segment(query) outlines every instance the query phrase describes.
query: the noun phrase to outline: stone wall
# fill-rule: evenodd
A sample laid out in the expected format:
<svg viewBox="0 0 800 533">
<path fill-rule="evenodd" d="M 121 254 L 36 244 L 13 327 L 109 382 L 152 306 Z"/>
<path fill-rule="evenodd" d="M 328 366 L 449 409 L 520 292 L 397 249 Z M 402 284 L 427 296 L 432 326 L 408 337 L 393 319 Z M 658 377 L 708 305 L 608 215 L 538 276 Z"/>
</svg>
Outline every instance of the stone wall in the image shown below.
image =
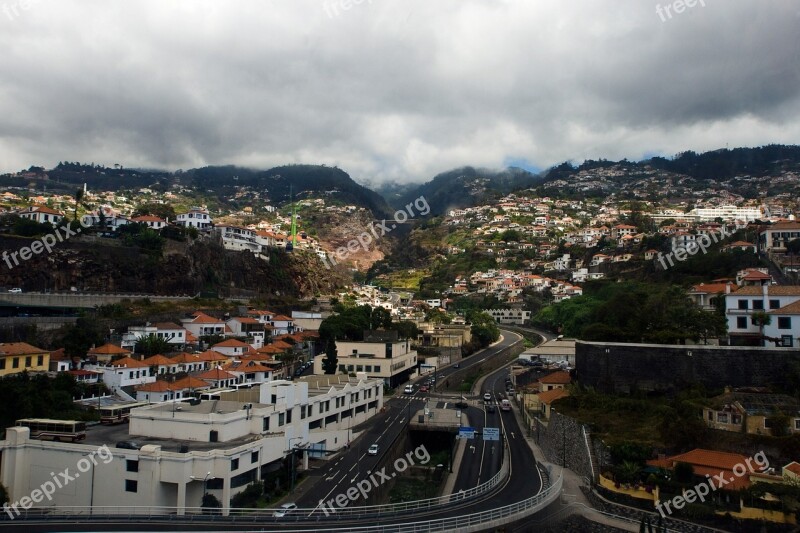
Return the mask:
<svg viewBox="0 0 800 533">
<path fill-rule="evenodd" d="M 576 342 L 576 376 L 581 385 L 593 387 L 599 391 L 607 393 L 628 393 L 635 390 L 652 391 L 666 391 L 679 390 L 693 384 L 701 384 L 710 389 L 721 389 L 727 386 L 785 386 L 792 365 L 800 364 L 800 351 L 789 349 L 714 346 L 708 345 L 666 345 L 580 342 Z"/>
<path fill-rule="evenodd" d="M 589 456 L 582 430 L 582 425 L 573 419 L 557 412 L 552 412 L 547 426 L 537 421 L 537 428 L 534 433 L 540 447 L 551 463 L 564 466 L 582 477 L 592 479 L 592 474 Z"/>
</svg>

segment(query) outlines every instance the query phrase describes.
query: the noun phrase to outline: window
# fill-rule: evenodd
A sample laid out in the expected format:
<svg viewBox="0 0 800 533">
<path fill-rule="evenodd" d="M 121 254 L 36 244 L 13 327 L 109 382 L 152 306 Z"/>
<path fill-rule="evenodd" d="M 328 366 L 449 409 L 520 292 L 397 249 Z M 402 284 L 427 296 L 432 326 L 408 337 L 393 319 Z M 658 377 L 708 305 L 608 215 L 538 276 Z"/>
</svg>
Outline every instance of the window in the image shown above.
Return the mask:
<svg viewBox="0 0 800 533">
<path fill-rule="evenodd" d="M 780 301 L 776 299 L 773 299 L 769 300 L 769 308 L 772 309 L 779 309 L 780 307 Z"/>
<path fill-rule="evenodd" d="M 791 329 L 791 317 L 778 317 L 778 329 Z"/>
<path fill-rule="evenodd" d="M 43 366 L 44 362 L 44 357 L 43 355 L 39 355 L 38 357 L 37 355 L 37 366 Z"/>
<path fill-rule="evenodd" d="M 745 317 L 737 317 L 737 328 L 740 329 L 747 329 L 747 318 Z"/>
<path fill-rule="evenodd" d="M 753 303 L 753 309 L 756 310 L 763 310 L 764 308 L 763 301 L 761 300 L 754 300 Z"/>
<path fill-rule="evenodd" d="M 30 356 L 26 356 L 25 359 L 25 367 L 31 367 L 32 365 L 32 357 Z"/>
<path fill-rule="evenodd" d="M 747 310 L 748 308 L 748 300 L 744 299 L 739 299 L 738 302 L 738 309 L 741 310 Z"/>
<path fill-rule="evenodd" d="M 714 418 L 713 413 L 712 411 L 708 411 L 708 420 L 712 422 Z"/>
<path fill-rule="evenodd" d="M 138 472 L 139 470 L 139 461 L 137 460 L 126 460 L 126 471 L 129 472 Z"/>
<path fill-rule="evenodd" d="M 784 347 L 792 347 L 793 345 L 793 336 L 789 335 L 782 335 L 781 340 L 781 345 Z"/>
<path fill-rule="evenodd" d="M 278 420 L 278 426 L 280 427 L 284 425 L 285 423 L 285 413 L 279 413 Z"/>
<path fill-rule="evenodd" d="M 740 425 L 742 422 L 742 416 L 739 414 L 732 414 L 731 417 L 731 423 L 733 424 Z"/>
<path fill-rule="evenodd" d="M 291 424 L 292 422 L 292 415 L 293 409 L 287 409 L 286 414 L 286 422 L 287 424 Z"/>
<path fill-rule="evenodd" d="M 259 451 L 256 450 L 256 451 L 251 452 L 251 463 L 257 463 L 259 459 Z"/>
<path fill-rule="evenodd" d="M 19 358 L 14 357 L 12 361 L 12 368 L 17 369 L 15 368 L 19 368 Z"/>
<path fill-rule="evenodd" d="M 728 417 L 727 413 L 717 413 L 717 422 L 727 424 L 728 422 Z"/>
<path fill-rule="evenodd" d="M 263 423 L 262 428 L 263 431 L 269 431 L 270 420 L 269 416 L 265 416 L 263 419 Z"/>
<path fill-rule="evenodd" d="M 131 492 L 136 493 L 138 490 L 138 482 L 135 480 L 130 480 L 126 479 L 125 482 L 125 491 L 127 492 Z"/>
<path fill-rule="evenodd" d="M 381 368 L 380 365 L 375 365 L 374 368 L 374 372 L 377 373 L 381 372 Z"/>
<path fill-rule="evenodd" d="M 239 469 L 239 458 L 235 458 L 231 460 L 231 471 L 234 471 Z"/>
<path fill-rule="evenodd" d="M 0 370 L 5 370 L 6 366 L 6 359 L 4 358 L 0 358 Z"/>
<path fill-rule="evenodd" d="M 795 430 L 800 430 L 800 419 L 796 419 L 795 418 L 794 423 Z"/>
</svg>

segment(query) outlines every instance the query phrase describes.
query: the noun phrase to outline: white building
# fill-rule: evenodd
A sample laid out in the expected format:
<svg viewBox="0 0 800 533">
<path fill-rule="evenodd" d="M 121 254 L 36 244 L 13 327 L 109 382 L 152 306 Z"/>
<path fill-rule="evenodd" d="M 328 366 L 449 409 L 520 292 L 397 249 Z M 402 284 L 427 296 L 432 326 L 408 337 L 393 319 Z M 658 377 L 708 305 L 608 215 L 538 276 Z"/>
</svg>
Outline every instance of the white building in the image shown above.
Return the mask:
<svg viewBox="0 0 800 533">
<path fill-rule="evenodd" d="M 514 324 L 523 325 L 525 322 L 530 320 L 531 312 L 520 309 L 492 309 L 485 311 L 485 312 L 491 315 L 493 319 L 500 324 Z"/>
<path fill-rule="evenodd" d="M 125 512 L 152 514 L 158 512 L 179 514 L 196 513 L 206 490 L 222 501 L 222 515 L 228 515 L 231 497 L 245 489 L 248 484 L 285 465 L 290 449 L 302 460 L 296 467 L 306 469 L 308 456 L 339 449 L 352 440 L 351 428 L 372 418 L 383 407 L 383 383 L 379 380 L 371 380 L 363 376 L 352 379 L 342 376 L 332 376 L 296 383 L 281 381 L 263 384 L 260 388 L 221 394 L 220 400 L 147 406 L 132 410 L 130 425 L 87 429 L 87 439 L 79 443 L 51 442 L 30 439 L 28 428 L 10 428 L 0 443 L 0 481 L 8 489 L 11 502 L 19 501 L 52 480 L 52 472 L 82 472 L 51 497 L 32 504 L 36 507 L 72 507 L 71 513 L 88 512 L 90 507 L 126 508 Z M 146 438 L 147 444 L 136 450 L 114 448 L 114 442 Z M 249 393 L 249 400 L 239 399 Z"/>
<path fill-rule="evenodd" d="M 800 223 L 796 222 L 782 222 L 767 227 L 759 234 L 758 247 L 760 251 L 773 251 L 785 252 L 787 244 L 792 240 L 800 238 Z"/>
<path fill-rule="evenodd" d="M 726 314 L 729 335 L 733 344 L 761 345 L 761 333 L 759 325 L 753 322 L 752 314 L 756 312 L 767 312 L 771 324 L 763 326 L 764 346 L 775 346 L 796 347 L 800 331 L 800 286 L 781 286 L 765 284 L 760 286 L 743 286 L 734 293 L 726 295 Z"/>
<path fill-rule="evenodd" d="M 48 223 L 54 226 L 58 225 L 64 218 L 63 214 L 57 211 L 44 206 L 32 206 L 16 212 L 20 217 L 40 223 Z"/>
<path fill-rule="evenodd" d="M 120 345 L 122 348 L 132 350 L 138 341 L 143 338 L 153 335 L 168 342 L 171 346 L 178 349 L 188 343 L 195 341 L 194 337 L 184 328 L 176 324 L 169 322 L 151 324 L 148 323 L 143 326 L 130 326 L 127 332 L 122 335 L 122 340 Z"/>
<path fill-rule="evenodd" d="M 396 387 L 400 384 L 406 382 L 411 376 L 417 372 L 417 352 L 410 348 L 410 340 L 398 340 L 395 332 L 377 332 L 365 342 L 345 341 L 336 341 L 338 365 L 338 372 L 343 373 L 357 373 L 362 372 L 371 378 L 380 378 L 388 387 Z M 324 374 L 322 363 L 326 354 L 322 354 L 314 357 L 314 375 Z M 379 333 L 387 334 L 384 341 Z"/>
<path fill-rule="evenodd" d="M 189 212 L 177 215 L 176 220 L 176 224 L 186 227 L 190 227 L 202 230 L 212 228 L 213 222 L 207 210 L 199 208 L 192 208 Z"/>
<path fill-rule="evenodd" d="M 695 215 L 700 222 L 713 221 L 718 218 L 727 221 L 739 220 L 743 221 L 752 220 L 760 220 L 764 218 L 764 213 L 761 207 L 739 207 L 732 205 L 721 205 L 723 206 L 699 208 L 692 209 L 688 214 Z"/>
</svg>

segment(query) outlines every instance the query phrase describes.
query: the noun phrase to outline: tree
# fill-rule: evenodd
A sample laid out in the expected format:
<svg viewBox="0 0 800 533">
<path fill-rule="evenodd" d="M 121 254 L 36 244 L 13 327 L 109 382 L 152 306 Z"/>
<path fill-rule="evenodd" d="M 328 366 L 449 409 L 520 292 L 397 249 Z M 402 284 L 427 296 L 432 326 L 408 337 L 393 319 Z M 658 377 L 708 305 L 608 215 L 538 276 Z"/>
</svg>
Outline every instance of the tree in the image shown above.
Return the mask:
<svg viewBox="0 0 800 533">
<path fill-rule="evenodd" d="M 9 499 L 7 490 L 4 485 L 0 482 L 0 506 L 9 502 Z"/>
<path fill-rule="evenodd" d="M 322 367 L 325 374 L 331 375 L 336 373 L 338 366 L 338 354 L 335 340 L 328 340 L 326 347 L 325 356 L 322 362 Z"/>
<path fill-rule="evenodd" d="M 204 514 L 215 514 L 217 513 L 216 509 L 222 508 L 221 502 L 211 493 L 205 492 L 202 498 L 201 506 L 204 510 Z"/>
<path fill-rule="evenodd" d="M 170 349 L 170 343 L 164 338 L 151 333 L 148 335 L 139 337 L 134 348 L 134 352 L 137 352 L 147 357 L 168 352 Z"/>
<path fill-rule="evenodd" d="M 754 311 L 751 315 L 751 319 L 753 324 L 757 325 L 759 329 L 760 340 L 762 345 L 765 338 L 764 331 L 765 326 L 770 325 L 773 317 L 764 311 Z"/>
<path fill-rule="evenodd" d="M 82 188 L 77 188 L 74 195 L 75 202 L 74 217 L 74 221 L 78 221 L 78 209 L 82 201 L 84 196 L 84 192 Z"/>
</svg>

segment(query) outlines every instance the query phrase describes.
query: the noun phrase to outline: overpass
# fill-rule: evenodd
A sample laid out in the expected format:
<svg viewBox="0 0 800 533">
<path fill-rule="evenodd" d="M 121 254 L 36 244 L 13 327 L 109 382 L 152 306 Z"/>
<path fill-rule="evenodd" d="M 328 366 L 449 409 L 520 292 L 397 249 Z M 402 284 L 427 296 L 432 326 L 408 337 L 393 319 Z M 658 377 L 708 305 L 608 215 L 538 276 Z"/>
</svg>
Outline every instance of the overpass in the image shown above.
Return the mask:
<svg viewBox="0 0 800 533">
<path fill-rule="evenodd" d="M 135 300 L 148 299 L 154 302 L 173 302 L 190 300 L 200 295 L 190 295 L 170 296 L 134 293 L 93 293 L 71 292 L 24 292 L 22 293 L 0 293 L 0 307 L 28 307 L 76 309 L 81 308 L 93 308 L 104 305 L 119 303 L 124 300 Z"/>
</svg>

